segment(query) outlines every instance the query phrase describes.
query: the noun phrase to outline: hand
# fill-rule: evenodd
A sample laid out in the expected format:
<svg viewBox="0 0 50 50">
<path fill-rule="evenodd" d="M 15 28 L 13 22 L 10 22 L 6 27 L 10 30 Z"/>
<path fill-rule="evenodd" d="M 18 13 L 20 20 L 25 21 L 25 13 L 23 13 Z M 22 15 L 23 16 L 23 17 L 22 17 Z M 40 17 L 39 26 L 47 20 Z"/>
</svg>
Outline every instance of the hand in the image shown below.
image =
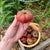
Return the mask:
<svg viewBox="0 0 50 50">
<path fill-rule="evenodd" d="M 16 16 L 15 14 L 15 18 L 13 22 L 8 29 L 5 35 L 5 37 L 7 37 L 11 43 L 13 43 L 17 42 L 18 39 L 21 38 L 21 37 L 27 28 L 28 28 L 29 24 L 30 23 L 25 23 L 23 24 L 18 21 L 17 22 Z"/>
</svg>

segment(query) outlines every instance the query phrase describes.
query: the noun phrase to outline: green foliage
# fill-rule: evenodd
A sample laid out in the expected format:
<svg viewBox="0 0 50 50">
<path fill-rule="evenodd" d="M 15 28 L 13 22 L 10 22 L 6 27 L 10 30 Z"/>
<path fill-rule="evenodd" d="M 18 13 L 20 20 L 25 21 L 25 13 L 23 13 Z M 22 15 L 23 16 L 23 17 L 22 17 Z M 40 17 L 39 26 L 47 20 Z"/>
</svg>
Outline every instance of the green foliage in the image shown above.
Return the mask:
<svg viewBox="0 0 50 50">
<path fill-rule="evenodd" d="M 30 9 L 31 2 L 30 4 L 30 2 L 26 2 L 24 3 L 26 7 L 24 8 L 28 10 Z"/>
<path fill-rule="evenodd" d="M 42 0 L 39 2 L 38 3 L 40 6 L 40 10 L 44 7 L 43 3 L 45 2 Z"/>
<path fill-rule="evenodd" d="M 15 3 L 15 5 L 17 9 L 17 11 L 21 10 L 24 6 L 23 7 L 23 3 L 22 3 L 18 0 L 13 0 Z"/>
<path fill-rule="evenodd" d="M 4 27 L 4 22 L 6 22 L 8 21 L 11 16 L 12 16 L 12 19 L 13 17 L 14 16 L 9 14 L 12 14 L 12 9 L 11 11 L 9 10 L 13 7 L 13 3 L 8 3 L 10 4 L 7 3 L 6 5 L 6 1 L 1 1 L 2 3 L 0 6 L 0 10 L 1 8 L 0 12 L 0 16 L 1 20 L 0 23 L 0 27 Z M 9 24 L 10 23 L 8 23 L 8 24 Z M 6 23 L 6 24 L 7 24 L 7 23 Z"/>
<path fill-rule="evenodd" d="M 45 41 L 47 39 L 44 37 L 42 37 L 42 40 Z"/>
<path fill-rule="evenodd" d="M 35 43 L 37 39 L 35 38 L 31 38 L 34 40 Z"/>
<path fill-rule="evenodd" d="M 13 21 L 15 13 L 16 15 L 18 10 L 19 11 L 21 8 L 22 10 L 22 6 L 19 1 L 15 0 L 2 0 L 0 3 L 0 20 L 1 18 L 0 23 L 0 28 L 4 27 L 6 27 L 4 26 L 9 27 L 10 23 Z"/>
<path fill-rule="evenodd" d="M 40 1 L 40 0 L 38 2 L 33 2 L 33 6 L 34 4 L 40 9 L 36 11 L 36 9 L 34 10 L 33 8 L 31 8 L 31 5 L 32 3 L 31 2 L 21 2 L 19 0 L 2 0 L 0 1 L 0 28 L 2 28 L 2 27 L 9 27 L 10 24 L 11 24 L 14 18 L 14 15 L 17 14 L 18 11 L 22 9 L 26 9 L 32 11 L 33 14 L 34 16 L 34 22 L 36 22 L 36 23 L 41 23 L 41 20 L 43 20 L 44 18 L 49 17 L 50 18 L 50 3 L 49 0 L 42 0 Z M 45 23 L 44 27 L 46 27 L 46 25 L 48 25 L 47 22 Z M 39 17 L 37 17 L 36 15 L 39 15 Z M 43 10 L 43 13 L 42 10 Z M 44 10 L 43 9 L 44 9 Z"/>
<path fill-rule="evenodd" d="M 39 0 L 38 4 L 40 9 L 40 10 L 45 8 L 49 0 L 40 0 L 42 1 Z"/>
<path fill-rule="evenodd" d="M 46 21 L 45 22 L 45 23 L 43 27 L 45 27 L 49 25 L 50 25 L 50 23 Z"/>
</svg>

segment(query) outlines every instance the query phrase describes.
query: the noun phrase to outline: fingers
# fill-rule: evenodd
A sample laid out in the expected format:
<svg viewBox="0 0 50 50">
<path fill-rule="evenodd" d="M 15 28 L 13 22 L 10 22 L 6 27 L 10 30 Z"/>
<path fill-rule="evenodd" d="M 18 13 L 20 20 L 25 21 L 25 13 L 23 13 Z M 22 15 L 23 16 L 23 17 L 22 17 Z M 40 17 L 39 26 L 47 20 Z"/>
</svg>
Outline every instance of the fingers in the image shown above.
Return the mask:
<svg viewBox="0 0 50 50">
<path fill-rule="evenodd" d="M 19 23 L 16 18 L 16 14 L 13 22 L 11 25 L 13 27 L 18 27 Z"/>
<path fill-rule="evenodd" d="M 26 30 L 28 28 L 30 21 L 29 23 L 25 23 L 24 26 L 24 30 Z"/>
<path fill-rule="evenodd" d="M 24 31 L 23 25 L 20 23 L 17 33 L 14 37 L 9 40 L 14 43 L 18 40 L 19 40 L 19 38 L 23 35 Z"/>
<path fill-rule="evenodd" d="M 17 22 L 16 16 L 16 14 L 13 22 L 12 25 L 16 25 L 18 21 Z"/>
<path fill-rule="evenodd" d="M 14 43 L 18 41 L 19 39 L 20 38 L 21 38 L 23 34 L 28 27 L 30 22 L 28 23 L 23 23 L 25 24 L 19 23 L 19 27 L 18 28 L 17 33 L 14 37 L 9 40 Z"/>
<path fill-rule="evenodd" d="M 16 18 L 16 14 L 15 17 L 15 18 L 13 22 L 10 26 L 6 32 L 5 36 L 9 37 L 9 38 L 15 35 L 18 29 L 19 23 Z"/>
</svg>

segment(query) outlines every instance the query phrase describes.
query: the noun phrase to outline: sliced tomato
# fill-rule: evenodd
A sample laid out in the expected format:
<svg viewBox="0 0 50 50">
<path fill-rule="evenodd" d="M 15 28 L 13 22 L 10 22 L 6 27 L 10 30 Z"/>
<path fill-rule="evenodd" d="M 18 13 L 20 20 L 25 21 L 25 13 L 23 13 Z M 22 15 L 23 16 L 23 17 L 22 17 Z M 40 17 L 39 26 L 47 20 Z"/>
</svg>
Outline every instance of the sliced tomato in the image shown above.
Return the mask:
<svg viewBox="0 0 50 50">
<path fill-rule="evenodd" d="M 27 38 L 27 44 L 31 45 L 32 44 L 34 43 L 33 39 L 31 38 Z"/>
<path fill-rule="evenodd" d="M 23 37 L 27 37 L 27 33 L 28 34 L 26 31 L 23 35 Z"/>
<path fill-rule="evenodd" d="M 27 39 L 23 37 L 23 38 L 20 39 L 22 43 L 26 44 L 27 43 Z"/>
<path fill-rule="evenodd" d="M 33 35 L 29 34 L 28 33 L 27 38 L 31 38 L 32 36 Z"/>
<path fill-rule="evenodd" d="M 32 35 L 34 38 L 38 38 L 38 33 L 35 29 L 32 33 Z"/>
</svg>

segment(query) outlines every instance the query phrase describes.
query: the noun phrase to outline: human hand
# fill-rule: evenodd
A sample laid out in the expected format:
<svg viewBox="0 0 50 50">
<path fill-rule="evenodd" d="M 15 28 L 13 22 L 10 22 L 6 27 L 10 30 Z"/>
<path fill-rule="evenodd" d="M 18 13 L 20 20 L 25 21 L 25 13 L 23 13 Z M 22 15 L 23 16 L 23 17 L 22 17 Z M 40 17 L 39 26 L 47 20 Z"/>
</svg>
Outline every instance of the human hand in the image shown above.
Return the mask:
<svg viewBox="0 0 50 50">
<path fill-rule="evenodd" d="M 16 16 L 15 14 L 15 18 L 13 22 L 8 29 L 5 35 L 6 38 L 9 39 L 10 42 L 13 43 L 17 42 L 18 39 L 21 38 L 21 37 L 27 28 L 28 28 L 29 24 L 30 23 L 25 23 L 23 24 L 18 21 L 17 22 Z"/>
</svg>

